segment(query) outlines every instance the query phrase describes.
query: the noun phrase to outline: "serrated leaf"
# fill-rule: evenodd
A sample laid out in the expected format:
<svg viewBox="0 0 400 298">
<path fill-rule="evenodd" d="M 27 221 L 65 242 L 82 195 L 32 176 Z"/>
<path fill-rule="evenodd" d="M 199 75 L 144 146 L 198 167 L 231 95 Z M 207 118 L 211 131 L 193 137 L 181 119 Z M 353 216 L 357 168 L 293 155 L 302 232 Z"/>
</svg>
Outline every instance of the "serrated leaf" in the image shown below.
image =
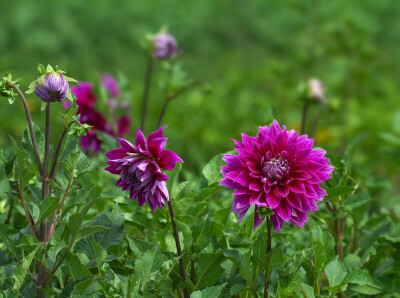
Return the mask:
<svg viewBox="0 0 400 298">
<path fill-rule="evenodd" d="M 267 241 L 267 239 L 265 239 L 262 233 L 259 233 L 259 235 L 255 241 L 254 242 L 252 249 L 252 260 L 253 264 L 255 267 L 259 265 L 259 262 L 264 255 L 266 255 Z"/>
<path fill-rule="evenodd" d="M 209 244 L 211 231 L 211 222 L 208 215 L 201 218 L 198 221 L 195 226 L 193 230 L 193 242 L 194 250 L 198 252 L 200 251 Z"/>
<path fill-rule="evenodd" d="M 200 291 L 196 291 L 191 294 L 190 297 L 193 298 L 216 298 L 220 297 L 222 291 L 226 285 L 228 283 L 225 283 L 223 284 L 210 287 L 209 287 Z"/>
<path fill-rule="evenodd" d="M 96 243 L 97 242 L 92 241 L 92 246 L 98 269 L 98 271 L 101 278 L 102 276 L 101 268 L 107 256 L 107 251 L 101 246 Z"/>
<path fill-rule="evenodd" d="M 136 261 L 135 268 L 137 273 L 140 280 L 141 288 L 142 292 L 144 290 L 146 285 L 149 280 L 152 273 L 159 270 L 161 268 L 163 261 L 162 255 L 158 246 L 156 245 L 150 250 L 145 253 L 140 257 Z"/>
<path fill-rule="evenodd" d="M 281 246 L 278 246 L 268 253 L 263 256 L 259 261 L 260 264 L 268 275 L 270 275 L 271 274 L 273 270 L 281 268 L 284 266 L 284 257 L 283 253 L 282 248 Z"/>
<path fill-rule="evenodd" d="M 93 225 L 95 226 L 86 226 L 81 228 L 79 232 L 77 238 L 76 236 L 76 241 L 78 241 L 92 234 L 109 230 L 109 227 L 106 227 L 98 225 Z"/>
<path fill-rule="evenodd" d="M 36 157 L 32 142 L 30 135 L 29 126 L 27 125 L 22 137 L 22 146 L 24 150 L 28 153 L 32 163 L 37 164 Z M 44 159 L 44 155 L 45 139 L 44 135 L 41 131 L 39 126 L 32 122 L 32 125 L 35 138 L 39 154 L 42 160 Z"/>
<path fill-rule="evenodd" d="M 223 177 L 220 171 L 220 167 L 224 165 L 224 163 L 222 159 L 223 154 L 219 154 L 210 160 L 204 167 L 202 171 L 203 174 L 207 181 L 209 186 L 220 182 Z"/>
<path fill-rule="evenodd" d="M 340 261 L 338 257 L 338 255 L 334 260 L 327 265 L 326 264 L 325 270 L 324 270 L 329 282 L 329 287 L 334 287 L 340 285 L 344 279 L 347 273 L 347 271 L 344 266 Z"/>
<path fill-rule="evenodd" d="M 177 220 L 174 221 L 176 222 L 179 232 L 181 232 L 183 235 L 183 242 L 187 250 L 190 250 L 191 245 L 193 241 L 192 231 L 187 224 L 184 223 Z"/>
<path fill-rule="evenodd" d="M 349 271 L 345 277 L 344 280 L 347 282 L 363 286 L 363 285 L 367 285 L 379 289 L 379 286 L 374 283 L 370 275 L 364 271 L 363 270 L 354 268 L 354 269 L 349 270 Z"/>
<path fill-rule="evenodd" d="M 90 278 L 93 276 L 88 269 L 84 266 L 76 255 L 70 254 L 66 263 L 70 273 L 70 275 L 74 281 Z"/>
<path fill-rule="evenodd" d="M 99 284 L 97 279 L 89 279 L 80 282 L 75 285 L 70 297 L 88 297 L 92 295 L 101 291 L 103 290 Z"/>
<path fill-rule="evenodd" d="M 371 196 L 366 192 L 364 191 L 351 196 L 350 196 L 344 200 L 342 207 L 343 210 L 351 211 L 360 207 L 364 205 L 369 203 L 371 200 Z"/>
<path fill-rule="evenodd" d="M 56 210 L 59 205 L 59 198 L 57 197 L 47 197 L 41 201 L 39 208 L 40 210 L 40 214 L 35 226 L 37 226 L 49 215 L 55 210 Z"/>
<path fill-rule="evenodd" d="M 126 238 L 128 241 L 129 246 L 135 255 L 136 257 L 140 257 L 142 254 L 151 249 L 156 245 L 154 244 L 142 239 L 133 238 L 133 237 L 127 235 Z"/>
<path fill-rule="evenodd" d="M 204 253 L 200 255 L 197 266 L 197 280 L 195 284 L 197 290 L 205 288 L 210 286 L 214 284 L 219 280 L 221 276 L 224 271 L 224 269 L 220 266 L 224 258 L 221 252 L 214 252 L 212 253 Z"/>
<path fill-rule="evenodd" d="M 278 285 L 278 290 L 279 294 L 283 297 L 293 297 L 293 293 L 298 289 L 303 280 L 303 278 L 301 270 L 298 270 L 298 271 L 292 274 L 288 277 L 286 282 L 282 282 L 281 279 Z"/>
<path fill-rule="evenodd" d="M 14 291 L 19 291 L 19 290 L 23 284 L 25 278 L 29 268 L 40 246 L 37 246 L 32 252 L 21 260 L 22 262 L 14 271 L 12 277 L 14 281 L 13 288 Z"/>
</svg>

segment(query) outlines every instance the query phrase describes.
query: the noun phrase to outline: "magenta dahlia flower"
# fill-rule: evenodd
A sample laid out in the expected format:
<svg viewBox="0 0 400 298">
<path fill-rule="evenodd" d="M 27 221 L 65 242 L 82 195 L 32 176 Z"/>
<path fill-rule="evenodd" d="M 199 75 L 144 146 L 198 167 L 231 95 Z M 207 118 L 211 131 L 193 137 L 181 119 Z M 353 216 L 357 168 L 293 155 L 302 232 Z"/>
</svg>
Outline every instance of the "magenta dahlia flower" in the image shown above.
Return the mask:
<svg viewBox="0 0 400 298">
<path fill-rule="evenodd" d="M 45 102 L 49 102 L 62 101 L 65 99 L 68 94 L 69 89 L 69 85 L 67 79 L 63 76 L 61 72 L 48 72 L 40 77 L 37 81 L 35 89 L 35 94 L 41 99 Z"/>
<path fill-rule="evenodd" d="M 316 201 L 322 201 L 326 193 L 319 185 L 329 179 L 334 167 L 328 165 L 329 159 L 324 156 L 327 151 L 320 149 L 313 149 L 313 140 L 304 135 L 298 136 L 297 132 L 293 130 L 287 131 L 284 125 L 282 130 L 278 122 L 274 120 L 271 126 L 259 127 L 258 136 L 254 138 L 242 133 L 242 142 L 234 140 L 238 155 L 224 154 L 223 159 L 226 165 L 221 167 L 221 172 L 224 177 L 219 184 L 235 190 L 233 202 L 232 212 L 238 213 L 239 223 L 251 205 L 255 205 L 254 229 L 265 219 L 259 217 L 257 209 L 261 207 L 269 207 L 274 213 L 271 217 L 276 232 L 281 231 L 283 221 L 290 222 L 302 228 L 309 219 L 307 213 L 319 210 Z"/>
<path fill-rule="evenodd" d="M 120 97 L 121 93 L 120 93 L 118 85 L 115 79 L 109 74 L 104 74 L 102 80 L 102 86 L 107 90 L 111 97 Z"/>
<path fill-rule="evenodd" d="M 164 201 L 169 201 L 169 194 L 167 186 L 165 182 L 169 177 L 161 171 L 164 170 L 172 170 L 177 162 L 184 162 L 177 154 L 170 150 L 165 149 L 167 138 L 162 135 L 166 125 L 160 129 L 150 134 L 147 141 L 141 130 L 138 130 L 135 139 L 135 146 L 125 139 L 119 138 L 120 147 L 112 150 L 106 153 L 106 157 L 110 159 L 107 163 L 110 166 L 105 169 L 113 174 L 120 175 L 116 185 L 122 187 L 122 191 L 130 191 L 130 199 L 137 199 L 140 207 L 147 201 L 154 212 L 157 207 L 165 207 Z"/>
</svg>

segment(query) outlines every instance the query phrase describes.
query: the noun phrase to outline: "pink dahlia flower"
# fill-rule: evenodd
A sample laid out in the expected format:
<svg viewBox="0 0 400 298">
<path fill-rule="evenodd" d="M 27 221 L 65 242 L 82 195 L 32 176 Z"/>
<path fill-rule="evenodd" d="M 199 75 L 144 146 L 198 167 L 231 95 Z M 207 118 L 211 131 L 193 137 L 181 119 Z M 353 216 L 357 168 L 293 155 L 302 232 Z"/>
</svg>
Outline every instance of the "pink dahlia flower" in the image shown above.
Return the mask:
<svg viewBox="0 0 400 298">
<path fill-rule="evenodd" d="M 161 171 L 164 170 L 172 170 L 177 162 L 184 162 L 181 158 L 172 151 L 165 149 L 167 138 L 162 135 L 166 126 L 150 134 L 147 141 L 140 129 L 137 132 L 135 139 L 135 146 L 125 139 L 119 138 L 120 147 L 112 150 L 106 153 L 106 157 L 110 159 L 107 163 L 110 166 L 105 169 L 113 174 L 120 175 L 120 178 L 115 185 L 122 187 L 122 191 L 129 191 L 131 200 L 138 198 L 139 206 L 141 206 L 147 201 L 154 212 L 157 207 L 165 207 L 164 201 L 169 201 L 169 196 L 168 189 L 165 182 L 169 177 Z"/>
<path fill-rule="evenodd" d="M 257 209 L 261 207 L 269 207 L 274 213 L 271 217 L 276 232 L 281 231 L 283 221 L 290 222 L 302 228 L 308 220 L 308 212 L 318 211 L 317 201 L 322 201 L 326 193 L 319 185 L 329 179 L 334 167 L 328 165 L 329 159 L 324 156 L 327 151 L 320 149 L 313 149 L 313 140 L 304 135 L 298 136 L 297 132 L 293 130 L 287 131 L 284 125 L 283 130 L 275 119 L 271 126 L 259 127 L 258 136 L 254 138 L 242 133 L 242 142 L 234 140 L 238 155 L 224 154 L 223 159 L 226 165 L 221 167 L 221 172 L 224 177 L 219 184 L 235 190 L 232 211 L 239 214 L 239 223 L 251 205 L 255 205 L 254 227 L 258 226 L 264 219 L 258 216 Z"/>
<path fill-rule="evenodd" d="M 102 80 L 102 85 L 109 93 L 111 97 L 120 97 L 121 93 L 120 93 L 118 85 L 115 79 L 109 74 L 104 74 Z"/>
</svg>

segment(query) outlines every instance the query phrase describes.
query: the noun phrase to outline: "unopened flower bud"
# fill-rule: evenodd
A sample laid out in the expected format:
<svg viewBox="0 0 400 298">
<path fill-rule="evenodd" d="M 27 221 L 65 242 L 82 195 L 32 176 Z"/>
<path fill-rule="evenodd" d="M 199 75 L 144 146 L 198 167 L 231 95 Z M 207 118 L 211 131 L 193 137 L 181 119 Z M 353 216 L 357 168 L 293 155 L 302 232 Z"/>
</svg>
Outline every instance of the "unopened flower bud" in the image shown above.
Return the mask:
<svg viewBox="0 0 400 298">
<path fill-rule="evenodd" d="M 59 72 L 48 72 L 41 76 L 37 81 L 35 88 L 35 94 L 45 102 L 49 102 L 62 101 L 66 98 L 68 94 L 69 86 L 67 79 Z"/>
<path fill-rule="evenodd" d="M 324 93 L 324 86 L 320 80 L 316 79 L 310 79 L 308 82 L 308 92 L 307 97 L 311 99 L 315 100 L 321 103 L 325 103 L 326 101 Z"/>
<path fill-rule="evenodd" d="M 153 37 L 153 44 L 154 48 L 153 50 L 153 54 L 157 59 L 166 60 L 179 53 L 180 51 L 178 48 L 175 40 L 174 37 L 166 33 L 160 33 Z"/>
</svg>

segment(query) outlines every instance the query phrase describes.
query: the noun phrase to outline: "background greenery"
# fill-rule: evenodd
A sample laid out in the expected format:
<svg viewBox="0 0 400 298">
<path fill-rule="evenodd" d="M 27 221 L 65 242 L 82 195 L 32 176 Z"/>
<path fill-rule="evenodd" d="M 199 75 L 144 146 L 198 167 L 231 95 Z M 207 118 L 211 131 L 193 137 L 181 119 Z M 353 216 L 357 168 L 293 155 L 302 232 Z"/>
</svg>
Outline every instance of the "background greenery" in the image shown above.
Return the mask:
<svg viewBox="0 0 400 298">
<path fill-rule="evenodd" d="M 200 89 L 188 92 L 171 104 L 164 121 L 168 126 L 169 146 L 185 159 L 184 171 L 199 170 L 213 155 L 233 148 L 232 138 L 239 138 L 241 132 L 254 135 L 258 125 L 268 124 L 275 117 L 289 128 L 300 129 L 301 103 L 298 97 L 298 85 L 312 77 L 318 77 L 325 83 L 329 101 L 334 108 L 324 113 L 316 135 L 316 145 L 326 148 L 332 153 L 342 154 L 348 143 L 362 132 L 367 132 L 355 155 L 359 168 L 368 183 L 374 186 L 382 201 L 391 203 L 400 197 L 395 188 L 400 180 L 395 174 L 399 169 L 400 125 L 399 82 L 400 72 L 398 54 L 400 43 L 399 30 L 400 2 L 395 0 L 333 1 L 197 1 L 162 0 L 154 1 L 6 1 L 2 0 L 0 14 L 0 69 L 2 73 L 9 71 L 23 78 L 22 86 L 26 86 L 35 78 L 37 62 L 57 64 L 77 80 L 98 82 L 100 75 L 105 72 L 126 77 L 125 96 L 133 105 L 134 132 L 139 124 L 142 85 L 147 60 L 140 44 L 147 34 L 157 32 L 164 24 L 175 37 L 183 51 L 178 60 L 191 78 L 207 81 L 212 88 L 212 93 L 205 93 Z M 20 136 L 25 126 L 22 104 L 10 106 L 3 101 L 0 111 L 0 144 L 2 148 L 9 142 L 8 134 Z M 163 100 L 158 81 L 164 76 L 163 67 L 158 67 L 153 81 L 150 106 L 150 118 L 146 127 L 147 134 L 153 129 Z M 39 99 L 29 96 L 35 119 L 39 122 Z M 316 106 L 310 110 L 310 121 L 320 109 Z M 57 139 L 57 129 L 53 129 L 53 139 Z"/>
</svg>

